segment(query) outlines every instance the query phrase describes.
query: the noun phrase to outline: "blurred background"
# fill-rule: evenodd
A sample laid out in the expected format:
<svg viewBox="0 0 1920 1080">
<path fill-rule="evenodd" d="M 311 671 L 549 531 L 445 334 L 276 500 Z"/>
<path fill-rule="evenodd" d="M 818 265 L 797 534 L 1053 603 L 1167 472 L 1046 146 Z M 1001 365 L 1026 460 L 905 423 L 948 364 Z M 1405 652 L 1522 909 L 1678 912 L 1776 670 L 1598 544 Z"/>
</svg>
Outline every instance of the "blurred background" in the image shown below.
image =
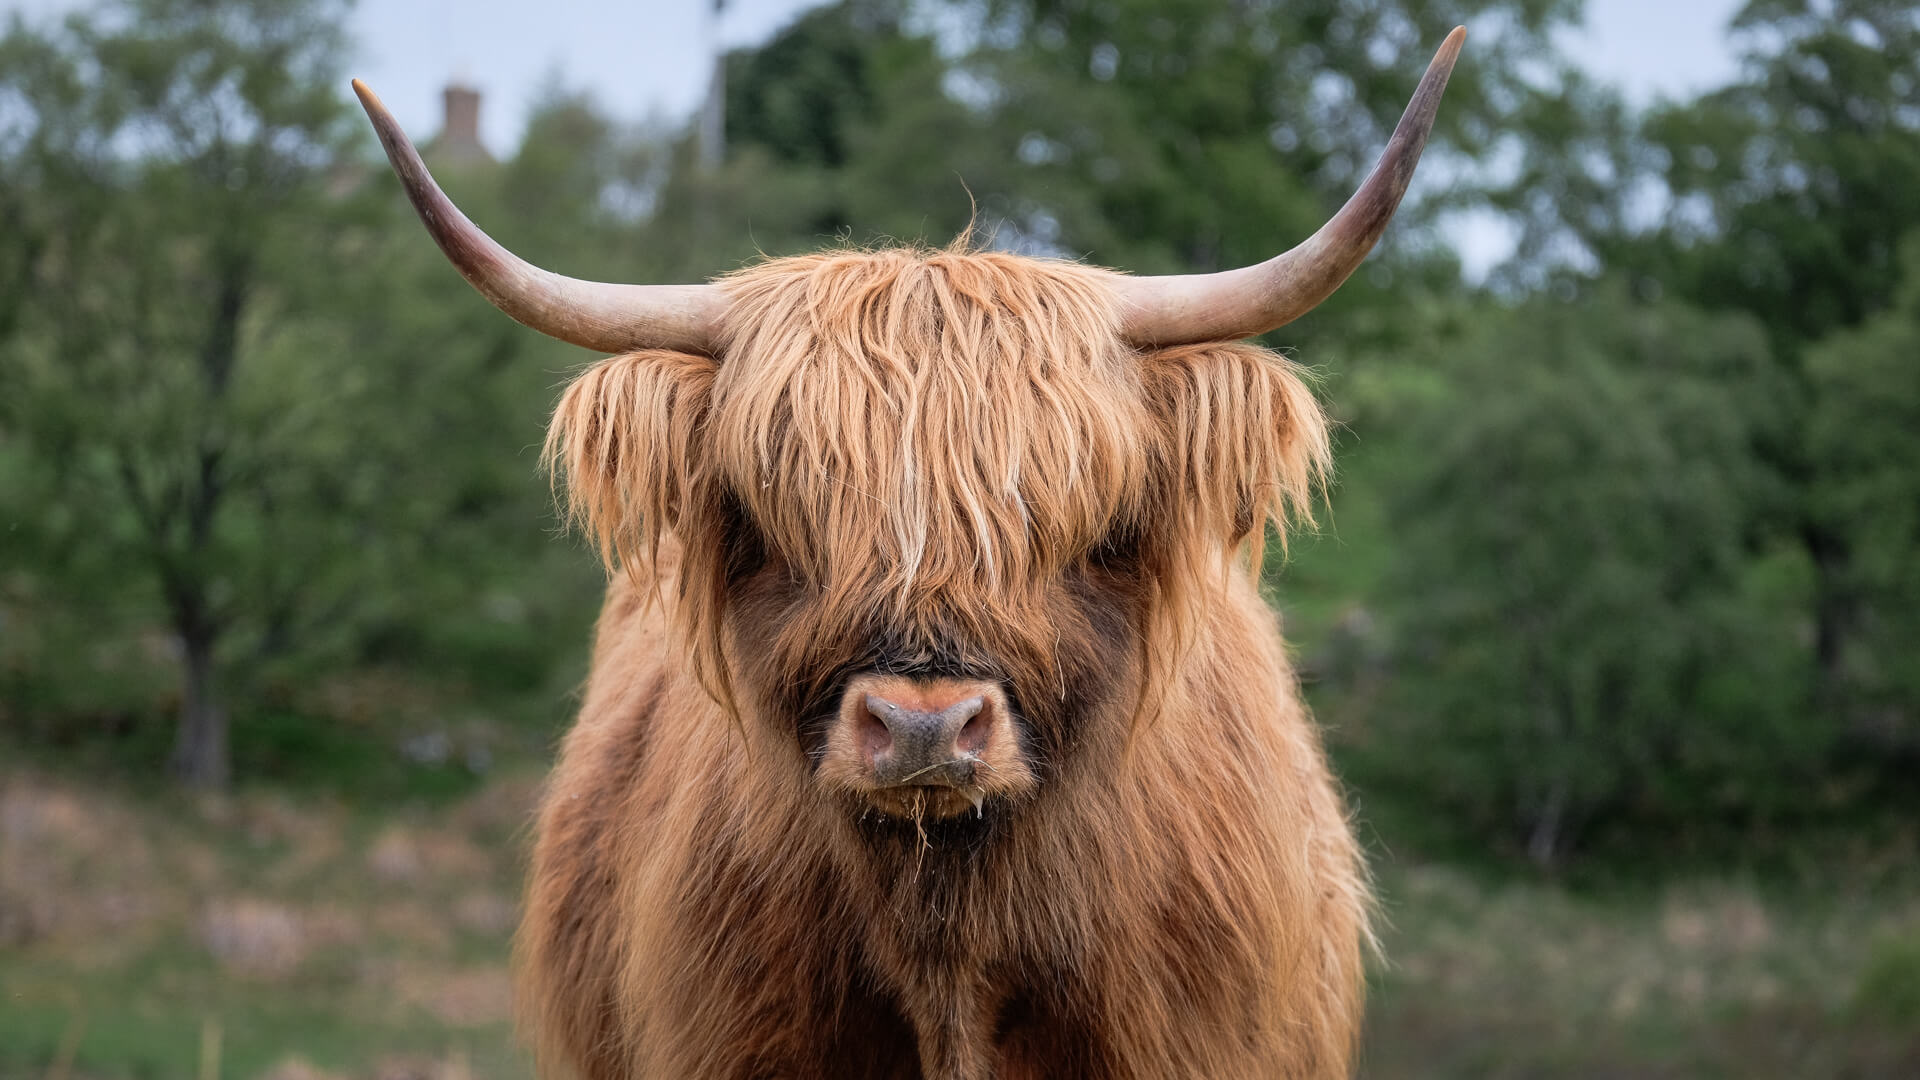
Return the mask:
<svg viewBox="0 0 1920 1080">
<path fill-rule="evenodd" d="M 346 89 L 350 73 L 384 89 L 461 205 L 509 247 L 576 277 L 692 282 L 755 258 L 843 243 L 948 242 L 973 219 L 986 244 L 1160 274 L 1258 261 L 1308 235 L 1359 182 L 1447 28 L 1471 28 L 1415 192 L 1379 252 L 1330 304 L 1270 338 L 1312 368 L 1342 430 L 1329 505 L 1266 576 L 1375 864 L 1386 923 L 1362 1065 L 1374 1077 L 1887 1077 L 1920 1075 L 1920 14 L 1913 0 L 867 0 L 508 5 L 321 0 L 30 0 L 0 30 L 0 1077 L 444 1080 L 527 1075 L 512 1039 L 506 962 L 531 799 L 575 701 L 602 574 L 578 541 L 561 536 L 534 454 L 559 385 L 589 357 L 517 327 L 467 288 L 415 223 Z"/>
</svg>

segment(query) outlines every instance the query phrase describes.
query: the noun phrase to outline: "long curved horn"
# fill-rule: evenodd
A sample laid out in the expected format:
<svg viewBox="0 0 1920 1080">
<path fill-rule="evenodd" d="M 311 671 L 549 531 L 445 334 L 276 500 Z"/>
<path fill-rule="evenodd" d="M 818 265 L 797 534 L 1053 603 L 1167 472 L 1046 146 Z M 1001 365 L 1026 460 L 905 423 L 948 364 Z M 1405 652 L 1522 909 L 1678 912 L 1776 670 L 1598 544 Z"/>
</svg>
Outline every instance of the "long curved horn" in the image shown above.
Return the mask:
<svg viewBox="0 0 1920 1080">
<path fill-rule="evenodd" d="M 1465 27 L 1457 27 L 1449 34 L 1432 61 L 1372 173 L 1338 213 L 1303 243 L 1264 263 L 1216 273 L 1118 279 L 1124 334 L 1133 343 L 1149 347 L 1236 339 L 1264 333 L 1299 318 L 1331 295 L 1363 261 L 1386 227 L 1407 188 L 1433 124 L 1445 86 L 1465 38 Z"/>
<path fill-rule="evenodd" d="M 651 348 L 710 354 L 726 303 L 714 285 L 640 285 L 591 282 L 558 275 L 525 262 L 491 239 L 459 211 L 432 178 L 413 145 L 381 102 L 362 81 L 351 82 L 409 198 L 430 234 L 462 275 L 495 306 L 524 325 L 564 341 L 609 354 Z"/>
</svg>

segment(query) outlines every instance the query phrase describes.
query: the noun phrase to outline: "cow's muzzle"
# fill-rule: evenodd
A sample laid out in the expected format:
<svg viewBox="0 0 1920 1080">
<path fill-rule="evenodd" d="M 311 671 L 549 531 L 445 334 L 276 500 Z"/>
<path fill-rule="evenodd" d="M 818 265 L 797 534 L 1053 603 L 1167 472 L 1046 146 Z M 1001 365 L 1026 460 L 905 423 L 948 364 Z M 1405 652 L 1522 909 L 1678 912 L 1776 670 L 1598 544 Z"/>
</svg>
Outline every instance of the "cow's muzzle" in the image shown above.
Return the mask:
<svg viewBox="0 0 1920 1080">
<path fill-rule="evenodd" d="M 862 747 L 877 781 L 890 785 L 917 783 L 924 785 L 967 786 L 972 780 L 979 752 L 985 747 L 994 710 L 989 708 L 987 694 L 978 693 L 949 704 L 912 698 L 904 703 L 866 692 L 863 703 L 868 718 L 861 725 Z"/>
<path fill-rule="evenodd" d="M 829 734 L 820 768 L 821 780 L 859 794 L 884 812 L 913 817 L 943 817 L 967 811 L 983 813 L 986 798 L 1024 792 L 1033 785 L 1033 774 L 1022 751 L 1006 693 L 995 682 L 949 679 L 918 679 L 868 673 L 849 680 Z"/>
</svg>

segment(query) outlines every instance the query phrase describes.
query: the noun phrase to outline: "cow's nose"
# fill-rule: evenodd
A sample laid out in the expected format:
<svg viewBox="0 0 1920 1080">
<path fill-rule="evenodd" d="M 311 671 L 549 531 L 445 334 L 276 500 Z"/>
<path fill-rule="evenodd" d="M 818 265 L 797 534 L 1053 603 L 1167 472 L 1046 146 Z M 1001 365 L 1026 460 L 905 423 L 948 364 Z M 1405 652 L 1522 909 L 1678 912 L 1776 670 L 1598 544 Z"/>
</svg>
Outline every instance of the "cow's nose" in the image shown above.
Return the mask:
<svg viewBox="0 0 1920 1080">
<path fill-rule="evenodd" d="M 985 694 L 975 694 L 954 700 L 895 699 L 868 692 L 863 703 L 870 718 L 862 748 L 873 768 L 875 779 L 885 784 L 964 785 L 972 781 L 975 760 L 985 747 L 992 722 L 990 701 Z"/>
</svg>

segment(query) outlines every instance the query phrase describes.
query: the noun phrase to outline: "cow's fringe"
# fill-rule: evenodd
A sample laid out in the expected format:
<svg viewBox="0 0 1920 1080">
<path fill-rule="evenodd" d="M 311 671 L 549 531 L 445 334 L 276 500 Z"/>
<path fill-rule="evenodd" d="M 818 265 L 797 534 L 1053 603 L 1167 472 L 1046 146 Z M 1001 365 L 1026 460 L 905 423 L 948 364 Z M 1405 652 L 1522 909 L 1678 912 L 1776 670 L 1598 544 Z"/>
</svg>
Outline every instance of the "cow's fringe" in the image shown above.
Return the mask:
<svg viewBox="0 0 1920 1080">
<path fill-rule="evenodd" d="M 1138 352 L 1121 340 L 1110 271 L 986 251 L 900 249 L 834 252 L 767 261 L 723 280 L 732 301 L 718 360 L 655 350 L 613 357 L 592 367 L 568 388 L 554 414 L 544 457 L 566 486 L 568 515 L 593 539 L 610 569 L 622 565 L 649 583 L 661 538 L 699 520 L 723 530 L 753 527 L 821 597 L 822 623 L 914 625 L 995 642 L 1014 626 L 1015 650 L 1042 659 L 1050 632 L 1032 594 L 1114 536 L 1131 536 L 1156 594 L 1156 657 L 1172 666 L 1185 651 L 1198 612 L 1240 555 L 1256 570 L 1270 522 L 1283 539 L 1290 524 L 1307 521 L 1330 458 L 1327 423 L 1295 364 L 1254 344 L 1222 343 Z M 718 624 L 726 598 L 717 581 L 683 572 L 677 617 L 723 698 L 725 665 Z M 687 571 L 724 575 L 724 551 L 689 549 Z"/>
</svg>

